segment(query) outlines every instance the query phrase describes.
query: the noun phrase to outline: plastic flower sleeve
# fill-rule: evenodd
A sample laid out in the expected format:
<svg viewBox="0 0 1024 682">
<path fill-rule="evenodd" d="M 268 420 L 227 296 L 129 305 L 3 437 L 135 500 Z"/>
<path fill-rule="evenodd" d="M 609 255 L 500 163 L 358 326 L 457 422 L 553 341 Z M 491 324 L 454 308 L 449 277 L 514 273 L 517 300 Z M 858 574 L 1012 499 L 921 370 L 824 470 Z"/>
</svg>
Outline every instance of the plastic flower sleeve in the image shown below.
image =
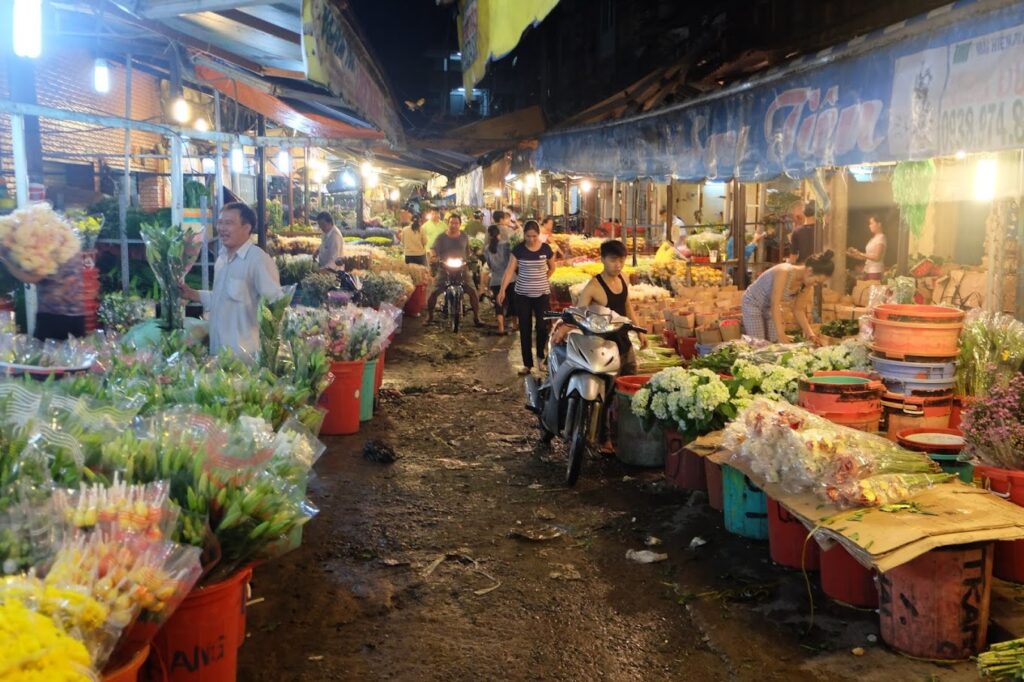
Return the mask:
<svg viewBox="0 0 1024 682">
<path fill-rule="evenodd" d="M 152 540 L 166 539 L 172 536 L 178 524 L 179 508 L 169 500 L 169 484 L 163 480 L 142 485 L 130 485 L 121 480 L 120 474 L 116 474 L 110 486 L 98 484 L 80 486 L 77 490 L 57 490 L 52 500 L 56 511 L 65 524 L 77 529 L 108 531 L 117 528 L 120 532 L 140 534 Z"/>
<path fill-rule="evenodd" d="M 163 328 L 167 331 L 183 329 L 184 323 L 184 305 L 182 299 L 181 282 L 194 265 L 200 253 L 204 242 L 201 234 L 180 226 L 163 226 L 159 224 L 142 223 L 140 230 L 146 249 L 146 257 L 161 288 L 161 316 Z"/>
<path fill-rule="evenodd" d="M 270 467 L 275 473 L 293 484 L 306 485 L 312 467 L 327 448 L 301 421 L 292 417 L 278 430 L 273 443 L 273 454 Z"/>
</svg>

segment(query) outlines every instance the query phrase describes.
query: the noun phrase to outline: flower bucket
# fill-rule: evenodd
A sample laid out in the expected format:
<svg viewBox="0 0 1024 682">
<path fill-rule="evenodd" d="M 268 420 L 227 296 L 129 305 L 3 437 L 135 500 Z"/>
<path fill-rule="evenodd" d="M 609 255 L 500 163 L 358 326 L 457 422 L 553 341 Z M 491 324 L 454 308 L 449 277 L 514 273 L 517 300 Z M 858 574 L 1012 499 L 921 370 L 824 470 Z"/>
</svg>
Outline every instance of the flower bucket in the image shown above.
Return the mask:
<svg viewBox="0 0 1024 682">
<path fill-rule="evenodd" d="M 227 580 L 193 590 L 159 631 L 152 644 L 153 653 L 168 671 L 167 682 L 234 682 L 237 677 L 238 650 L 245 640 L 245 613 L 247 597 L 247 587 L 252 575 L 252 568 L 245 568 Z"/>
<path fill-rule="evenodd" d="M 707 487 L 707 482 L 703 458 L 690 451 L 685 447 L 689 441 L 685 441 L 680 433 L 673 430 L 666 430 L 664 434 L 665 442 L 665 476 L 675 485 L 683 489 L 704 491 Z"/>
<path fill-rule="evenodd" d="M 689 337 L 677 337 L 677 350 L 680 356 L 685 359 L 691 359 L 697 356 L 697 337 L 693 336 Z"/>
<path fill-rule="evenodd" d="M 128 661 L 115 668 L 107 670 L 101 675 L 101 682 L 137 682 L 139 675 L 141 669 L 145 663 L 150 653 L 150 647 L 147 644 L 136 651 Z"/>
<path fill-rule="evenodd" d="M 707 488 L 708 502 L 709 506 L 713 509 L 722 512 L 724 507 L 723 498 L 723 489 L 722 466 L 706 457 L 704 459 L 704 465 Z"/>
<path fill-rule="evenodd" d="M 410 317 L 418 317 L 421 313 L 426 304 L 426 284 L 417 284 L 413 292 L 405 304 L 403 311 L 404 314 Z"/>
<path fill-rule="evenodd" d="M 822 591 L 830 598 L 839 602 L 862 608 L 876 608 L 879 602 L 877 588 L 871 571 L 863 566 L 853 558 L 845 548 L 838 544 L 830 549 L 820 552 L 820 578 Z"/>
<path fill-rule="evenodd" d="M 928 397 L 920 396 L 911 396 L 885 393 L 882 403 L 886 428 L 886 437 L 893 441 L 897 441 L 897 434 L 908 429 L 928 429 L 946 428 L 950 420 L 953 401 L 952 395 Z"/>
<path fill-rule="evenodd" d="M 810 531 L 774 499 L 768 497 L 768 533 L 770 556 L 773 562 L 782 566 L 802 570 L 817 570 L 820 565 L 820 551 L 817 542 L 808 538 Z"/>
<path fill-rule="evenodd" d="M 885 387 L 877 378 L 865 373 L 853 372 L 817 372 L 813 377 L 799 380 L 799 405 L 805 409 L 818 415 L 849 414 L 862 414 L 875 412 L 881 409 L 881 397 Z"/>
<path fill-rule="evenodd" d="M 656 424 L 649 430 L 644 428 L 643 421 L 633 413 L 631 404 L 633 395 L 650 380 L 651 375 L 638 375 L 636 376 L 621 376 L 615 379 L 616 397 L 616 457 L 625 464 L 644 467 L 664 467 L 666 457 L 666 446 L 663 430 Z"/>
<path fill-rule="evenodd" d="M 361 422 L 370 421 L 373 417 L 376 374 L 378 362 L 378 358 L 365 361 L 362 381 L 359 395 L 360 405 L 360 409 L 359 418 Z"/>
<path fill-rule="evenodd" d="M 1024 471 L 1008 470 L 989 466 L 975 465 L 974 470 L 975 483 L 981 487 L 989 489 L 996 494 L 1019 506 L 1024 506 Z M 994 575 L 998 578 L 1017 583 L 1024 583 L 1024 540 L 996 542 L 994 561 Z"/>
<path fill-rule="evenodd" d="M 993 564 L 993 542 L 970 545 L 946 547 L 932 550 L 879 576 L 879 598 L 880 632 L 882 639 L 894 649 L 918 658 L 952 660 L 963 660 L 975 655 L 985 647 L 988 626 Z"/>
<path fill-rule="evenodd" d="M 322 435 L 345 435 L 357 433 L 359 429 L 361 401 L 360 397 L 363 380 L 365 360 L 346 362 L 331 362 L 331 371 L 335 379 L 320 397 L 320 406 L 327 410 L 321 431 Z"/>
<path fill-rule="evenodd" d="M 725 529 L 739 536 L 757 540 L 768 540 L 767 496 L 745 475 L 737 469 L 728 465 L 722 465 L 723 497 L 723 508 Z"/>
</svg>

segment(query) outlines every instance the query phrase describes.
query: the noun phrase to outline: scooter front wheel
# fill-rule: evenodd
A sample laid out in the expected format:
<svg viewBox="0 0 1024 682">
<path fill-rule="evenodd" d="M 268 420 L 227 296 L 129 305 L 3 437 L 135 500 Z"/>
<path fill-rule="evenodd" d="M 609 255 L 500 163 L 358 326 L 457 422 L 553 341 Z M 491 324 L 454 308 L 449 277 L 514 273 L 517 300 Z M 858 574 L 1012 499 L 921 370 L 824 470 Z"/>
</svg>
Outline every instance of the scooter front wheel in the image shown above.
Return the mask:
<svg viewBox="0 0 1024 682">
<path fill-rule="evenodd" d="M 576 403 L 569 405 L 568 414 L 573 416 L 573 422 L 570 426 L 568 441 L 569 445 L 565 482 L 567 486 L 574 486 L 578 479 L 587 448 L 591 415 L 590 405 L 580 398 L 571 398 L 570 401 Z"/>
</svg>

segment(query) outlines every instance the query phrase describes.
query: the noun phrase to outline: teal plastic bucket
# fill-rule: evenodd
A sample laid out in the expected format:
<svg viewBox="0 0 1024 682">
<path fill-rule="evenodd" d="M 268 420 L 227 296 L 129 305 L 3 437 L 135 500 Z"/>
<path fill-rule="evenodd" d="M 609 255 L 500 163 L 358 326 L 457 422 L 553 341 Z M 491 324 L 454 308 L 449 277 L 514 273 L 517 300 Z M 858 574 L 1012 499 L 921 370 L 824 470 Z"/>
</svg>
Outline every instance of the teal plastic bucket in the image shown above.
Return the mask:
<svg viewBox="0 0 1024 682">
<path fill-rule="evenodd" d="M 959 455 L 955 454 L 929 454 L 930 458 L 939 464 L 943 472 L 957 475 L 960 480 L 968 484 L 973 484 L 974 467 L 971 463 L 958 460 Z"/>
<path fill-rule="evenodd" d="M 660 468 L 665 466 L 666 448 L 664 433 L 660 426 L 655 425 L 649 430 L 645 430 L 641 419 L 634 415 L 631 406 L 632 395 L 617 392 L 617 428 L 616 457 L 625 464 L 643 467 Z"/>
<path fill-rule="evenodd" d="M 768 524 L 767 497 L 763 491 L 756 487 L 746 475 L 729 465 L 722 464 L 723 510 L 725 527 L 731 533 L 751 539 L 768 540 Z"/>
<path fill-rule="evenodd" d="M 360 421 L 364 422 L 372 419 L 374 410 L 374 393 L 376 373 L 376 369 L 378 359 L 366 360 L 360 394 Z"/>
</svg>

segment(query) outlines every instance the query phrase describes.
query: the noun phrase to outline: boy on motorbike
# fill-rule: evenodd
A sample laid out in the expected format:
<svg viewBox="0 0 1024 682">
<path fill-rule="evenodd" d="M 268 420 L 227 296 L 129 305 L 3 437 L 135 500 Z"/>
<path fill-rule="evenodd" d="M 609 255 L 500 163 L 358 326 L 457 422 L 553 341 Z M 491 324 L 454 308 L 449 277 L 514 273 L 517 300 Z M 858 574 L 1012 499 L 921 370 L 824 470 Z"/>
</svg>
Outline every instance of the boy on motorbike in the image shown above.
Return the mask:
<svg viewBox="0 0 1024 682">
<path fill-rule="evenodd" d="M 433 290 L 427 302 L 427 315 L 426 325 L 432 324 L 435 307 L 438 298 L 444 290 L 446 279 L 444 268 L 445 261 L 451 257 L 463 259 L 463 274 L 465 290 L 469 297 L 475 326 L 482 328 L 483 324 L 479 317 L 479 298 L 470 278 L 467 265 L 470 254 L 469 245 L 469 237 L 461 232 L 461 216 L 453 213 L 449 218 L 447 231 L 437 237 L 432 248 L 434 255 L 434 259 L 440 266 Z"/>
</svg>

